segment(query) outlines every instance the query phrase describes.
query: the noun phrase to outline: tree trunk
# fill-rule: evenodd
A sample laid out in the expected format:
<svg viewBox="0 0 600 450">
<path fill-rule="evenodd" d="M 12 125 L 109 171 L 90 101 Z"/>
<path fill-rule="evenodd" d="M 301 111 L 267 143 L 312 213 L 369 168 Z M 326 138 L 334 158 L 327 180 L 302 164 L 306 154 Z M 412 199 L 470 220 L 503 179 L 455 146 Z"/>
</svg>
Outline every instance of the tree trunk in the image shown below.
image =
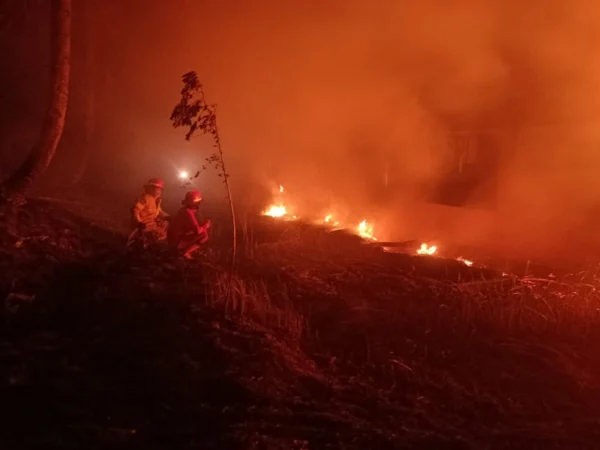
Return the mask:
<svg viewBox="0 0 600 450">
<path fill-rule="evenodd" d="M 87 169 L 94 141 L 94 137 L 96 117 L 96 86 L 97 82 L 96 71 L 95 36 L 94 21 L 91 0 L 80 0 L 82 12 L 81 17 L 81 23 L 83 30 L 83 55 L 84 67 L 82 71 L 82 78 L 84 83 L 85 89 L 83 120 L 83 138 L 81 147 L 78 153 L 79 158 L 73 172 L 72 183 L 76 184 L 80 183 Z"/>
<path fill-rule="evenodd" d="M 69 89 L 71 41 L 71 0 L 52 0 L 52 90 L 49 105 L 38 142 L 34 146 L 31 153 L 20 167 L 2 186 L 2 196 L 4 200 L 14 204 L 23 204 L 25 194 L 31 186 L 47 169 L 55 153 L 63 131 L 67 109 Z"/>
</svg>

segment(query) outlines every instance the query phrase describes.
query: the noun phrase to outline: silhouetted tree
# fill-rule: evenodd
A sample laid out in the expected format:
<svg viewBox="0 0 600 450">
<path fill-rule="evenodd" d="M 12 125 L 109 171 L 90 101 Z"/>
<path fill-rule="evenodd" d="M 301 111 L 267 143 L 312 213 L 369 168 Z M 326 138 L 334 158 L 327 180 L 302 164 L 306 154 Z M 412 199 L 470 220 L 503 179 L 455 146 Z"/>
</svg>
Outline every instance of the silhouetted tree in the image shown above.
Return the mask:
<svg viewBox="0 0 600 450">
<path fill-rule="evenodd" d="M 71 24 L 72 4 L 71 0 L 52 0 L 52 69 L 51 73 L 52 81 L 52 91 L 40 137 L 27 158 L 19 168 L 2 186 L 2 200 L 15 204 L 20 204 L 24 202 L 25 193 L 31 186 L 45 171 L 49 165 L 55 153 L 63 131 L 68 104 L 71 56 Z"/>
<path fill-rule="evenodd" d="M 206 159 L 207 163 L 214 166 L 219 172 L 218 176 L 223 178 L 226 189 L 230 207 L 233 231 L 233 241 L 231 279 L 233 275 L 237 246 L 237 237 L 235 213 L 229 182 L 229 175 L 226 168 L 217 122 L 216 111 L 216 106 L 206 103 L 203 87 L 194 71 L 184 74 L 182 78 L 184 85 L 181 91 L 181 100 L 174 108 L 170 118 L 174 127 L 184 127 L 188 129 L 185 137 L 188 141 L 196 132 L 211 135 L 214 141 L 214 147 L 218 150 Z M 229 295 L 231 288 L 231 283 L 227 294 Z"/>
</svg>

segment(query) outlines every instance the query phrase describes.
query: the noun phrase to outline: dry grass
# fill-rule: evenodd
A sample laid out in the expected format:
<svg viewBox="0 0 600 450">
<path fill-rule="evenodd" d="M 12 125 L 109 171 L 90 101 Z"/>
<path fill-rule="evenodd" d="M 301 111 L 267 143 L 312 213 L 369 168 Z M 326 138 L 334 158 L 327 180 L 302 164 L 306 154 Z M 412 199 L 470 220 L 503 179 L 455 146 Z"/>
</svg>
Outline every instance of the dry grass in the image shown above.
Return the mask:
<svg viewBox="0 0 600 450">
<path fill-rule="evenodd" d="M 11 246 L 1 252 L 5 281 L 18 276 L 18 282 L 0 284 L 3 289 L 37 295 L 29 315 L 25 306 L 9 318 L 7 332 L 0 340 L 0 356 L 21 372 L 25 388 L 1 385 L 6 413 L 25 403 L 30 410 L 12 421 L 24 430 L 15 440 L 25 443 L 36 426 L 35 436 L 67 441 L 61 448 L 83 448 L 75 443 L 99 441 L 82 426 L 91 424 L 101 430 L 119 426 L 138 431 L 124 440 L 145 448 L 160 448 L 141 445 L 165 439 L 176 443 L 171 448 L 205 448 L 208 438 L 215 448 L 230 448 L 233 440 L 240 448 L 465 449 L 597 448 L 600 441 L 600 319 L 597 275 L 591 271 L 554 280 L 501 276 L 493 271 L 469 268 L 455 261 L 384 253 L 342 233 L 329 233 L 299 223 L 247 222 L 240 240 L 241 255 L 234 281 L 234 296 L 227 297 L 228 269 L 227 238 L 221 256 L 217 239 L 203 264 L 190 264 L 159 254 L 132 260 L 105 246 L 115 238 L 84 227 L 63 257 L 59 233 L 41 243 L 26 240 L 22 250 Z M 55 403 L 67 405 L 57 422 L 70 430 L 75 422 L 82 436 L 39 428 L 49 420 L 40 414 L 31 428 L 31 411 L 52 412 Z M 31 207 L 31 235 L 63 227 L 58 211 L 42 212 Z M 117 411 L 124 411 L 119 425 L 102 423 Z M 27 397 L 30 387 L 38 389 L 36 396 Z M 48 400 L 39 407 L 40 395 Z"/>
<path fill-rule="evenodd" d="M 350 238 L 291 223 L 279 226 L 276 240 L 258 226 L 249 232 L 249 224 L 242 228 L 252 237 L 244 241 L 245 255 L 238 268 L 235 303 L 224 305 L 227 311 L 252 317 L 290 332 L 319 369 L 336 378 L 341 394 L 352 396 L 357 419 L 374 414 L 375 403 L 381 410 L 372 419 L 388 431 L 408 426 L 414 433 L 461 434 L 460 441 L 485 443 L 485 448 L 547 448 L 551 442 L 561 443 L 549 448 L 588 448 L 589 439 L 600 439 L 599 429 L 590 424 L 600 420 L 600 361 L 597 340 L 600 335 L 600 298 L 596 274 L 590 271 L 557 279 L 523 278 L 469 268 L 453 261 L 386 254 Z M 218 277 L 213 285 L 217 299 L 222 297 L 224 279 Z M 506 446 L 490 443 L 490 436 L 506 440 Z"/>
<path fill-rule="evenodd" d="M 245 280 L 240 277 L 234 277 L 232 295 L 227 296 L 230 277 L 228 273 L 221 271 L 215 271 L 209 274 L 208 290 L 205 297 L 210 308 L 222 309 L 229 318 L 238 319 L 242 318 L 257 322 L 262 326 L 279 331 L 283 331 L 294 340 L 300 340 L 305 330 L 305 319 L 294 308 L 292 304 L 282 291 L 276 293 L 280 297 L 284 297 L 284 303 L 274 304 L 271 297 L 273 293 L 269 288 L 264 280 Z"/>
<path fill-rule="evenodd" d="M 480 274 L 477 269 L 460 268 L 467 275 L 448 276 L 448 271 L 462 265 L 450 260 L 437 269 L 437 277 L 424 276 L 417 266 L 439 265 L 439 258 L 388 255 L 362 245 L 351 238 L 330 244 L 326 233 L 287 224 L 277 241 L 260 241 L 256 236 L 261 234 L 246 222 L 242 224 L 244 253 L 235 282 L 235 298 L 222 306 L 229 312 L 242 315 L 249 313 L 264 324 L 271 324 L 293 330 L 294 336 L 302 337 L 301 324 L 309 319 L 316 306 L 337 308 L 341 304 L 353 311 L 376 312 L 383 313 L 387 319 L 410 316 L 412 320 L 418 320 L 426 330 L 444 332 L 449 329 L 470 332 L 483 329 L 508 336 L 525 334 L 536 335 L 551 334 L 565 338 L 587 339 L 600 328 L 600 280 L 597 273 L 588 271 L 553 279 L 515 276 L 498 272 L 493 276 Z M 210 294 L 213 304 L 223 303 L 223 288 L 226 276 L 216 269 L 213 273 L 213 290 Z M 300 310 L 306 318 L 300 319 Z"/>
<path fill-rule="evenodd" d="M 342 247 L 320 245 L 325 236 L 314 237 L 312 230 L 288 228 L 277 242 L 257 243 L 255 231 L 246 223 L 243 228 L 245 235 L 245 267 L 251 266 L 253 273 L 272 278 L 275 273 L 278 281 L 274 285 L 260 280 L 256 302 L 269 298 L 271 289 L 281 289 L 281 280 L 293 281 L 316 296 L 344 296 L 344 290 L 356 286 L 364 295 L 364 302 L 371 304 L 386 301 L 386 309 L 400 313 L 409 306 L 405 301 L 393 301 L 413 293 L 425 297 L 419 306 L 425 310 L 433 327 L 451 312 L 453 318 L 466 328 L 490 326 L 508 333 L 533 332 L 574 333 L 583 338 L 600 326 L 600 278 L 598 273 L 590 270 L 557 278 L 519 277 L 497 271 L 495 278 L 481 277 L 474 269 L 470 279 L 450 279 L 442 271 L 436 279 L 423 277 L 413 265 L 426 266 L 439 258 L 424 257 L 404 258 L 395 261 L 392 254 L 387 258 L 350 240 Z M 447 265 L 453 265 L 455 261 L 448 261 Z"/>
</svg>

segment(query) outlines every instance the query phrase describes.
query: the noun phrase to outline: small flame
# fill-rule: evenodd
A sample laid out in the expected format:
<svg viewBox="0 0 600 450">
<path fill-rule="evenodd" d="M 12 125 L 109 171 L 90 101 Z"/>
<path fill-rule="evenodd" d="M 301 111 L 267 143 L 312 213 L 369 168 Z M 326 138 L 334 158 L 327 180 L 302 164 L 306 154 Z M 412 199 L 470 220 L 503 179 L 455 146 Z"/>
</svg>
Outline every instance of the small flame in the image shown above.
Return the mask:
<svg viewBox="0 0 600 450">
<path fill-rule="evenodd" d="M 333 214 L 327 214 L 324 218 L 322 222 L 323 223 L 332 227 L 337 228 L 340 224 L 340 222 L 338 221 L 334 221 L 333 218 L 334 218 Z"/>
<path fill-rule="evenodd" d="M 428 244 L 424 243 L 422 243 L 420 247 L 417 251 L 417 254 L 422 255 L 431 255 L 435 254 L 437 250 L 437 246 L 428 246 Z"/>
<path fill-rule="evenodd" d="M 262 215 L 278 218 L 282 217 L 286 215 L 287 215 L 287 210 L 285 206 L 281 205 L 271 205 Z"/>
<path fill-rule="evenodd" d="M 292 215 L 292 212 L 288 208 L 289 204 L 285 200 L 284 188 L 283 185 L 279 185 L 279 192 L 273 192 L 274 197 L 273 202 L 262 214 L 262 215 L 285 220 L 298 220 L 300 216 Z M 312 223 L 319 224 L 324 224 L 333 230 L 340 229 L 349 229 L 345 223 L 339 221 L 334 213 L 329 212 L 321 219 L 317 219 Z M 354 228 L 354 233 L 365 239 L 374 241 L 378 240 L 373 236 L 373 225 L 368 223 L 365 219 Z"/>
<path fill-rule="evenodd" d="M 359 235 L 363 238 L 371 240 L 377 240 L 373 235 L 373 226 L 369 224 L 366 220 L 362 220 L 357 227 L 357 231 Z"/>
<path fill-rule="evenodd" d="M 457 261 L 459 261 L 463 263 L 467 266 L 471 267 L 473 264 L 473 262 L 469 260 L 465 259 L 461 256 L 460 255 L 457 259 Z"/>
<path fill-rule="evenodd" d="M 183 170 L 179 172 L 179 178 L 183 180 L 189 178 L 189 173 L 187 171 Z"/>
</svg>

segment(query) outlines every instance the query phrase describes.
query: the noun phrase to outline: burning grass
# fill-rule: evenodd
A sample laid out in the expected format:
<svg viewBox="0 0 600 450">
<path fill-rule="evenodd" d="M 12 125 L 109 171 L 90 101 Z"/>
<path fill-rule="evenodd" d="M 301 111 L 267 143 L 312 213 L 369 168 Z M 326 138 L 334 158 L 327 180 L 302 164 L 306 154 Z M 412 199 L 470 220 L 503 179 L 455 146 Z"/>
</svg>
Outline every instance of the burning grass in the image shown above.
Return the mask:
<svg viewBox="0 0 600 450">
<path fill-rule="evenodd" d="M 429 303 L 443 309 L 451 307 L 465 324 L 476 320 L 487 323 L 499 329 L 544 330 L 568 323 L 579 323 L 587 328 L 600 320 L 600 301 L 598 275 L 591 271 L 565 276 L 562 280 L 528 277 L 518 277 L 490 269 L 475 269 L 472 262 L 461 257 L 454 259 L 412 257 L 408 255 L 386 254 L 376 247 L 370 248 L 342 235 L 337 239 L 313 229 L 299 227 L 294 231 L 284 233 L 283 241 L 259 243 L 255 241 L 252 250 L 252 260 L 244 263 L 254 265 L 257 272 L 285 274 L 301 282 L 319 286 L 329 279 L 331 285 L 343 289 L 345 285 L 352 285 L 353 297 L 360 291 L 370 301 L 383 301 L 380 295 L 403 297 L 416 293 L 428 297 Z M 417 253 L 433 255 L 437 247 L 428 247 L 424 244 Z M 390 302 L 385 304 L 389 309 L 405 307 L 403 302 Z M 343 291 L 335 290 L 336 295 L 342 295 Z M 431 319 L 435 321 L 438 314 L 433 314 Z M 556 328 L 557 332 L 567 331 Z"/>
<path fill-rule="evenodd" d="M 380 238 L 376 237 L 374 222 L 363 219 L 355 225 L 350 224 L 352 221 L 347 217 L 343 219 L 333 212 L 336 208 L 331 208 L 320 218 L 316 219 L 310 215 L 306 217 L 294 215 L 291 211 L 296 209 L 289 205 L 293 204 L 293 200 L 289 199 L 287 193 L 281 184 L 278 189 L 273 189 L 273 202 L 263 210 L 262 215 L 277 220 L 291 221 L 302 220 L 315 225 L 320 226 L 332 231 L 342 230 L 355 235 L 369 242 L 378 242 Z M 438 245 L 431 245 L 425 242 L 415 249 L 415 254 L 422 256 L 439 256 Z M 473 261 L 460 256 L 455 259 L 468 266 L 473 266 Z M 382 246 L 388 252 L 389 248 Z"/>
<path fill-rule="evenodd" d="M 376 241 L 377 239 L 374 234 L 374 225 L 365 219 L 361 220 L 356 226 L 349 226 L 346 219 L 343 226 L 341 220 L 333 212 L 328 212 L 324 214 L 323 218 L 317 219 L 313 218 L 309 220 L 314 224 L 325 226 L 334 229 L 344 229 L 348 230 L 364 239 L 372 241 Z M 300 217 L 291 213 L 290 201 L 283 186 L 281 184 L 278 189 L 273 189 L 273 203 L 268 206 L 262 213 L 262 215 L 278 219 L 296 220 Z"/>
</svg>

